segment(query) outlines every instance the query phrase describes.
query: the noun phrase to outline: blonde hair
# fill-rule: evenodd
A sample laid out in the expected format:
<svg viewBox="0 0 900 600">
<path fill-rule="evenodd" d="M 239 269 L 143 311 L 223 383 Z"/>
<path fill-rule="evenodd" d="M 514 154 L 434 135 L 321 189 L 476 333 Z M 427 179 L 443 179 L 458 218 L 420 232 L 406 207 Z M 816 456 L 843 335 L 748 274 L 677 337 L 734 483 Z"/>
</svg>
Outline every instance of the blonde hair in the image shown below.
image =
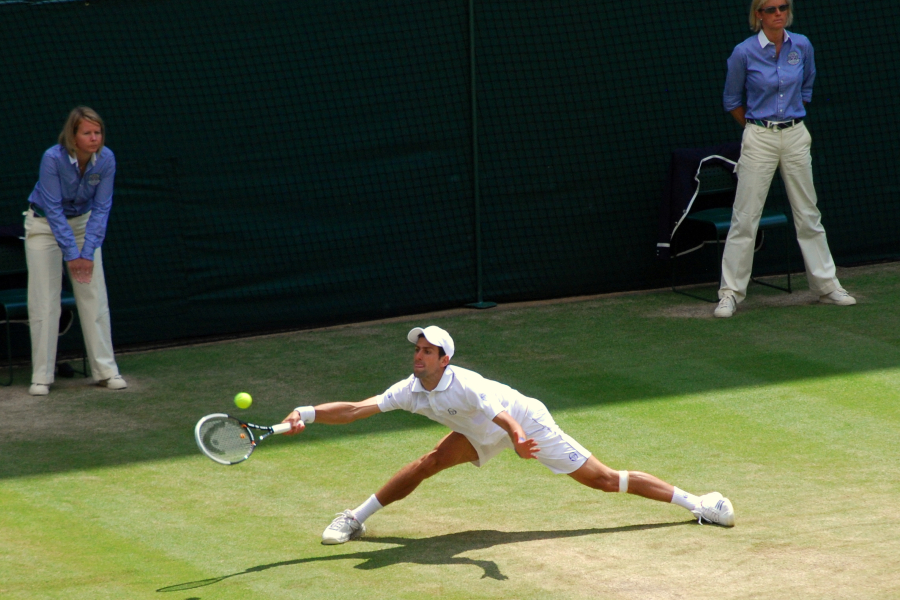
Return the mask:
<svg viewBox="0 0 900 600">
<path fill-rule="evenodd" d="M 101 130 L 102 140 L 98 153 L 101 151 L 105 143 L 105 126 L 103 121 L 99 114 L 91 108 L 84 106 L 78 106 L 71 111 L 59 136 L 58 143 L 66 148 L 69 154 L 74 156 L 76 151 L 75 140 L 76 135 L 81 122 L 86 120 L 98 124 Z"/>
<path fill-rule="evenodd" d="M 751 0 L 749 19 L 750 29 L 754 32 L 759 32 L 761 28 L 761 20 L 757 17 L 757 13 L 768 0 Z M 794 0 L 786 0 L 785 3 L 789 4 L 789 9 L 786 21 L 785 22 L 785 27 L 789 26 L 793 23 L 794 7 Z"/>
</svg>

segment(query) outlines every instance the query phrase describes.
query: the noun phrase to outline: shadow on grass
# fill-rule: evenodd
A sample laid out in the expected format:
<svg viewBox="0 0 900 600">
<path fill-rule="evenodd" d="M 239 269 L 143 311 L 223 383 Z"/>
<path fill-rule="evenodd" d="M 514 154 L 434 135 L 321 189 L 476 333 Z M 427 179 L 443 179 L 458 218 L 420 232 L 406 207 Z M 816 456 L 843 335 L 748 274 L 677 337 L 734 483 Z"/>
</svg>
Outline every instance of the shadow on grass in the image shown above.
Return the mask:
<svg viewBox="0 0 900 600">
<path fill-rule="evenodd" d="M 174 592 L 209 586 L 230 578 L 276 568 L 310 563 L 351 559 L 364 561 L 353 568 L 364 570 L 377 569 L 406 563 L 424 565 L 470 565 L 483 570 L 481 579 L 508 580 L 494 561 L 472 559 L 459 555 L 500 545 L 594 535 L 599 535 L 658 529 L 693 524 L 694 520 L 684 521 L 615 527 L 556 531 L 531 531 L 507 532 L 492 530 L 476 530 L 416 539 L 397 537 L 365 537 L 359 543 L 396 544 L 390 548 L 336 555 L 305 558 L 249 567 L 243 571 L 208 579 L 177 584 L 161 588 L 156 592 Z"/>
</svg>

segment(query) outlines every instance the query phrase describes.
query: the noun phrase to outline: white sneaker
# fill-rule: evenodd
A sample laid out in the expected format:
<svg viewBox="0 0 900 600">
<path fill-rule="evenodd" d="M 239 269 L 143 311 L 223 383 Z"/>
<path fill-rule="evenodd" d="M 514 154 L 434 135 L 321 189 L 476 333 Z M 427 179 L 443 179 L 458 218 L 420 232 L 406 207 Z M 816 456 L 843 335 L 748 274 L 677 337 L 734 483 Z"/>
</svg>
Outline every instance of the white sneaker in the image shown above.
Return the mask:
<svg viewBox="0 0 900 600">
<path fill-rule="evenodd" d="M 842 288 L 839 288 L 828 294 L 820 296 L 819 301 L 821 303 L 842 306 L 856 305 L 856 299 L 850 295 L 847 291 Z"/>
<path fill-rule="evenodd" d="M 698 519 L 698 523 L 702 524 L 705 521 L 721 525 L 727 527 L 733 527 L 735 524 L 734 510 L 731 501 L 723 497 L 718 491 L 700 496 L 700 501 L 698 505 L 692 512 Z"/>
<path fill-rule="evenodd" d="M 49 395 L 49 385 L 47 384 L 33 383 L 30 387 L 29 394 L 33 396 L 45 396 Z"/>
<path fill-rule="evenodd" d="M 733 295 L 726 295 L 720 299 L 717 307 L 714 312 L 714 317 L 727 318 L 732 316 L 736 310 L 736 302 Z"/>
<path fill-rule="evenodd" d="M 111 378 L 99 381 L 98 382 L 98 386 L 113 390 L 118 390 L 127 388 L 127 383 L 121 375 L 117 375 Z"/>
<path fill-rule="evenodd" d="M 329 526 L 323 533 L 322 538 L 322 544 L 329 545 L 342 544 L 354 539 L 361 537 L 365 534 L 366 530 L 365 525 L 357 520 L 349 509 L 338 514 Z"/>
</svg>

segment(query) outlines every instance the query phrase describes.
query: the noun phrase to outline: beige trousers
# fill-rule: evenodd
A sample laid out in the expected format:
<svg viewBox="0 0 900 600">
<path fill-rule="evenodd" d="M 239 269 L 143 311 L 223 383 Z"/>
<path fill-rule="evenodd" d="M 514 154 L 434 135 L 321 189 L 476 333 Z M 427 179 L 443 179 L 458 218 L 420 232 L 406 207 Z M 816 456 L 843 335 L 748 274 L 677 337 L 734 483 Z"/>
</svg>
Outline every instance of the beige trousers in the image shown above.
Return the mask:
<svg viewBox="0 0 900 600">
<path fill-rule="evenodd" d="M 28 273 L 28 305 L 32 350 L 33 377 L 31 383 L 51 384 L 54 380 L 61 302 L 63 256 L 46 219 L 35 217 L 32 210 L 25 212 L 25 243 Z M 91 283 L 81 284 L 70 278 L 93 377 L 97 382 L 119 374 L 112 347 L 109 309 L 100 247 L 95 252 Z M 67 219 L 79 247 L 83 246 L 85 229 L 90 213 Z"/>
<path fill-rule="evenodd" d="M 755 241 L 759 222 L 776 168 L 780 169 L 793 214 L 793 218 L 810 288 L 815 294 L 824 295 L 840 288 L 818 206 L 813 181 L 810 149 L 811 137 L 804 122 L 785 129 L 766 128 L 748 123 L 743 133 L 741 156 L 736 168 L 738 183 L 731 225 L 723 252 L 722 275 L 719 296 L 733 295 L 738 303 L 744 300 L 751 275 Z"/>
</svg>

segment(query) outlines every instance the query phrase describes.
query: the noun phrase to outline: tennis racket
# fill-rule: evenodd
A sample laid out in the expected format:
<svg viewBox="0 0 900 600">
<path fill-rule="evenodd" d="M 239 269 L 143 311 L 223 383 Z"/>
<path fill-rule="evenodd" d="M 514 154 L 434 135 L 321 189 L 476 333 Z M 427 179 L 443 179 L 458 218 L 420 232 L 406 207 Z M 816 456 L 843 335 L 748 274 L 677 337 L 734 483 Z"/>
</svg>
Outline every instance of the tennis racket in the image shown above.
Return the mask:
<svg viewBox="0 0 900 600">
<path fill-rule="evenodd" d="M 271 426 L 262 426 L 244 422 L 232 416 L 220 413 L 205 416 L 199 420 L 195 427 L 195 439 L 200 450 L 213 461 L 226 465 L 233 465 L 244 461 L 248 459 L 258 444 L 267 437 L 274 434 L 282 434 L 288 432 L 291 428 L 290 423 L 281 423 Z M 253 430 L 262 432 L 258 439 L 254 436 Z"/>
</svg>

